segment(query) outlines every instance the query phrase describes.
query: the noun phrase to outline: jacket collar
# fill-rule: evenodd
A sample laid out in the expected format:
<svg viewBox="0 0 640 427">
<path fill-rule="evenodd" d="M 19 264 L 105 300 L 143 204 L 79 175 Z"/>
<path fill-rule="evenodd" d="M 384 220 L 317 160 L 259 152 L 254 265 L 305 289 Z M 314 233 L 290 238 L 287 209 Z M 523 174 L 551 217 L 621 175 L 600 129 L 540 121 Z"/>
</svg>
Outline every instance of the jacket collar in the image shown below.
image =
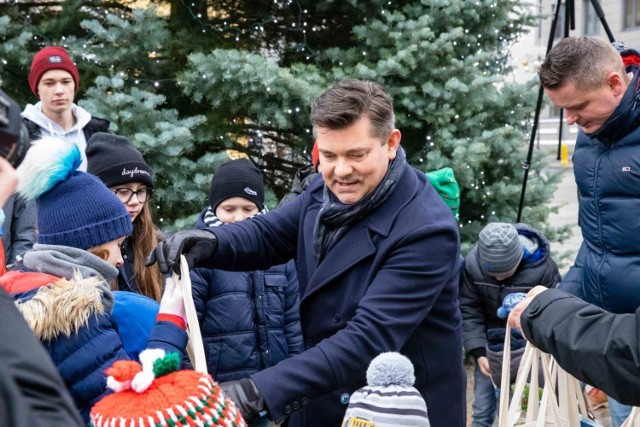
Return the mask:
<svg viewBox="0 0 640 427">
<path fill-rule="evenodd" d="M 614 111 L 609 119 L 602 128 L 592 134 L 586 134 L 591 138 L 595 138 L 604 144 L 610 146 L 616 143 L 634 130 L 640 122 L 640 112 L 639 103 L 640 93 L 638 90 L 640 73 L 637 67 L 633 67 L 634 75 L 620 103 Z"/>
<path fill-rule="evenodd" d="M 412 167 L 406 164 L 397 187 L 390 197 L 361 222 L 367 223 L 368 228 L 380 235 L 388 236 L 392 226 L 403 205 L 407 203 L 415 197 L 416 192 L 420 186 Z M 322 197 L 324 184 L 324 180 L 314 180 L 311 185 L 309 191 L 313 200 L 321 205 L 323 201 Z M 411 189 L 412 193 L 409 197 L 405 192 L 407 189 Z"/>
</svg>

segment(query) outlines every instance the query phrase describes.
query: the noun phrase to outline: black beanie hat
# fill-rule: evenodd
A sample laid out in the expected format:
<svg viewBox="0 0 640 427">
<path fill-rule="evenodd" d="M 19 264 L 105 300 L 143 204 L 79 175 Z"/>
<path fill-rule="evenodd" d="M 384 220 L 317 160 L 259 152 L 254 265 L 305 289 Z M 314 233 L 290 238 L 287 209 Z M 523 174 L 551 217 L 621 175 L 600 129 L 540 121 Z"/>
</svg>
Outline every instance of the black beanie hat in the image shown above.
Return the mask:
<svg viewBox="0 0 640 427">
<path fill-rule="evenodd" d="M 149 165 L 145 162 L 141 154 L 129 140 L 125 137 L 103 132 L 98 132 L 91 136 L 87 143 L 86 154 L 88 165 L 88 172 L 96 176 L 108 187 L 135 182 L 141 183 L 150 188 L 154 188 L 152 176 L 153 172 Z"/>
<path fill-rule="evenodd" d="M 229 161 L 220 165 L 213 175 L 210 188 L 209 198 L 211 209 L 215 212 L 217 206 L 225 200 L 234 197 L 241 197 L 255 203 L 260 211 L 264 208 L 264 186 L 262 174 L 258 168 L 248 159 L 243 158 Z"/>
</svg>

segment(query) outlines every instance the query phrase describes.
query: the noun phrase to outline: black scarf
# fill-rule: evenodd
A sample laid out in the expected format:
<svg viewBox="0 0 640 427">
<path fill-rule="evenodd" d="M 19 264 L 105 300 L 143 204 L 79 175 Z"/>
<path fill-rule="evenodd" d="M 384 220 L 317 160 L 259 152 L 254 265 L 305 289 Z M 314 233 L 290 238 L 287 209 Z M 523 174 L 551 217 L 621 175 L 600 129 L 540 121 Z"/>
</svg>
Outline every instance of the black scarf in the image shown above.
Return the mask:
<svg viewBox="0 0 640 427">
<path fill-rule="evenodd" d="M 391 194 L 395 188 L 405 168 L 406 159 L 403 147 L 398 147 L 396 158 L 390 162 L 387 172 L 378 186 L 369 194 L 354 204 L 342 204 L 325 184 L 323 191 L 323 202 L 317 218 L 314 231 L 316 256 L 319 263 L 340 238 L 349 230 L 354 223 L 363 218 L 384 202 Z"/>
</svg>

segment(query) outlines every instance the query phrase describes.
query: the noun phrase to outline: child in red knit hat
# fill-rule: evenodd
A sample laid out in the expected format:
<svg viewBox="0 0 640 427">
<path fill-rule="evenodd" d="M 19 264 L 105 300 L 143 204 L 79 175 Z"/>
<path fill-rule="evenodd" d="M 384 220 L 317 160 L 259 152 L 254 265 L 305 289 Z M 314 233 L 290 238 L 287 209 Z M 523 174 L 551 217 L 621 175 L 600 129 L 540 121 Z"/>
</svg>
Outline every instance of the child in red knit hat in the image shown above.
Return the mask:
<svg viewBox="0 0 640 427">
<path fill-rule="evenodd" d="M 106 371 L 108 376 L 107 385 L 116 392 L 102 399 L 91 409 L 91 427 L 122 425 L 151 426 L 166 425 L 213 426 L 243 427 L 247 425 L 232 401 L 226 398 L 221 388 L 209 375 L 190 370 L 176 371 L 179 365 L 179 356 L 174 353 L 167 354 L 162 350 L 146 350 L 140 354 L 140 363 L 132 361 L 119 361 Z"/>
</svg>

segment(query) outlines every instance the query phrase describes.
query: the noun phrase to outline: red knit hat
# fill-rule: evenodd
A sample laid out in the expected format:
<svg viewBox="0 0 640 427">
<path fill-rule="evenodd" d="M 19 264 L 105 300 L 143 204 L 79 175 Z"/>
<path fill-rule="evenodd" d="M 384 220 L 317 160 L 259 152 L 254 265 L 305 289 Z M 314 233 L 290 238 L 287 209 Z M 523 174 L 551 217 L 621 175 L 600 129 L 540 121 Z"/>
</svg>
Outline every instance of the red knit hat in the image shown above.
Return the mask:
<svg viewBox="0 0 640 427">
<path fill-rule="evenodd" d="M 193 425 L 239 427 L 247 427 L 246 423 L 232 401 L 225 398 L 222 390 L 210 375 L 190 370 L 175 371 L 180 363 L 178 353 L 165 354 L 162 349 L 144 350 L 140 355 L 141 364 L 133 361 L 118 361 L 110 368 L 106 370 L 108 377 L 106 385 L 117 392 L 102 398 L 91 410 L 90 426 L 95 427 L 129 425 L 154 427 L 160 425 Z"/>
<path fill-rule="evenodd" d="M 48 71 L 57 69 L 69 72 L 72 76 L 75 83 L 75 93 L 78 90 L 80 77 L 76 66 L 72 61 L 65 49 L 59 46 L 52 46 L 41 49 L 34 57 L 32 62 L 28 80 L 31 89 L 34 94 L 39 97 L 37 92 L 38 84 L 43 74 Z"/>
</svg>

